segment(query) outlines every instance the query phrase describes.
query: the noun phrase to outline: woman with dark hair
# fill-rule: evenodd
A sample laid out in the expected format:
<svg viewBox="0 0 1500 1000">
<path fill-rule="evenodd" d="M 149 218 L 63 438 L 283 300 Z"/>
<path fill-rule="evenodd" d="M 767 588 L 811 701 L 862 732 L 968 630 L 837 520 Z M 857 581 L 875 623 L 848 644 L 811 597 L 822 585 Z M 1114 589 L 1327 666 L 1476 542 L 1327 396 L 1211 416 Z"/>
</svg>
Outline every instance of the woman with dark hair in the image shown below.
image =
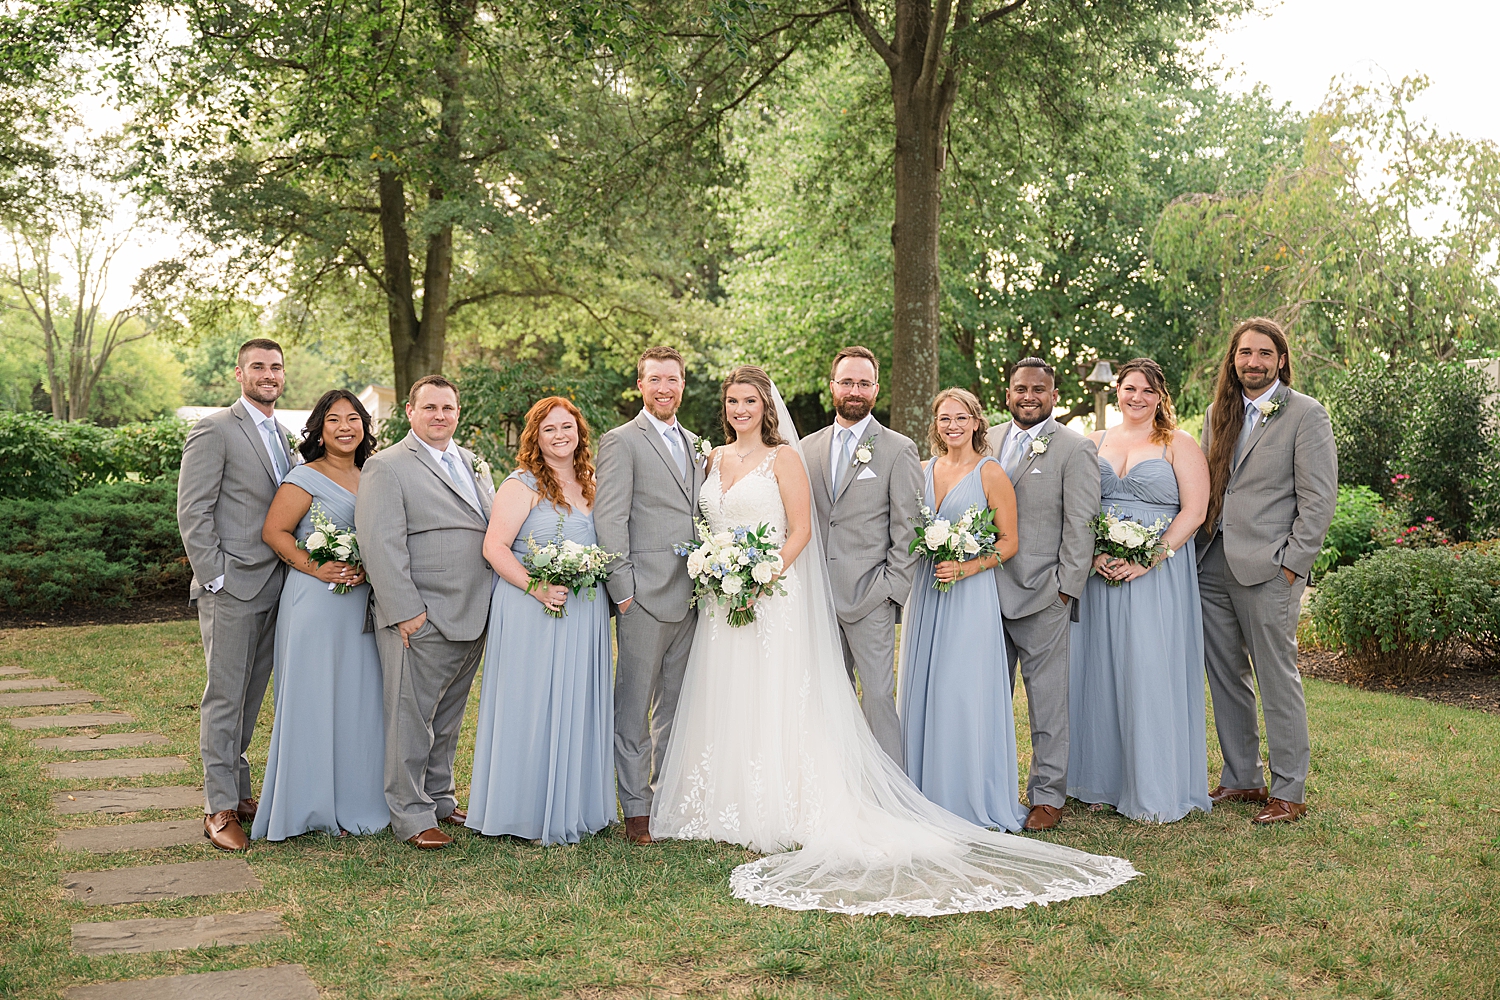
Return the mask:
<svg viewBox="0 0 1500 1000">
<path fill-rule="evenodd" d="M 337 388 L 322 395 L 311 413 L 298 449 L 306 462 L 291 470 L 275 496 L 263 529 L 263 539 L 292 570 L 282 589 L 275 633 L 273 684 L 275 715 L 261 801 L 251 830 L 252 839 L 281 840 L 315 830 L 333 834 L 377 832 L 390 823 L 384 792 L 383 681 L 374 635 L 364 630 L 370 588 L 358 563 L 331 561 L 318 564 L 302 546 L 328 522 L 340 532 L 354 533 L 354 514 L 362 467 L 376 444 L 368 412 L 353 393 Z"/>
<path fill-rule="evenodd" d="M 1098 448 L 1103 511 L 1146 525 L 1164 524 L 1161 549 L 1141 563 L 1097 555 L 1082 599 L 1070 646 L 1068 794 L 1090 804 L 1108 804 L 1134 820 L 1163 823 L 1179 820 L 1192 810 L 1210 811 L 1207 778 L 1203 631 L 1193 536 L 1203 521 L 1208 502 L 1209 468 L 1193 437 L 1178 428 L 1162 368 L 1152 360 L 1139 357 L 1121 366 L 1116 385 L 1122 424 L 1091 435 Z"/>
<path fill-rule="evenodd" d="M 540 545 L 556 539 L 586 546 L 597 543 L 592 512 L 596 490 L 588 424 L 575 404 L 562 396 L 540 399 L 527 413 L 517 449 L 517 467 L 496 491 L 483 551 L 498 576 L 491 602 L 466 826 L 488 836 L 509 835 L 546 844 L 574 843 L 607 827 L 616 817 L 613 753 L 613 699 L 608 599 L 597 591 L 592 600 L 558 585 L 533 585 L 522 561 L 531 540 Z M 561 619 L 547 612 L 563 609 Z"/>
<path fill-rule="evenodd" d="M 930 800 L 979 826 L 1017 832 L 1027 818 L 1017 793 L 1017 760 L 1012 695 L 1000 601 L 993 570 L 1018 551 L 1017 510 L 1014 488 L 1000 463 L 986 454 L 988 423 L 979 400 L 965 388 L 945 388 L 933 399 L 929 439 L 934 456 L 925 466 L 923 505 L 955 525 L 970 507 L 994 511 L 997 553 L 941 562 L 921 557 L 903 619 L 898 697 L 907 774 Z M 939 581 L 952 589 L 936 590 Z"/>
</svg>

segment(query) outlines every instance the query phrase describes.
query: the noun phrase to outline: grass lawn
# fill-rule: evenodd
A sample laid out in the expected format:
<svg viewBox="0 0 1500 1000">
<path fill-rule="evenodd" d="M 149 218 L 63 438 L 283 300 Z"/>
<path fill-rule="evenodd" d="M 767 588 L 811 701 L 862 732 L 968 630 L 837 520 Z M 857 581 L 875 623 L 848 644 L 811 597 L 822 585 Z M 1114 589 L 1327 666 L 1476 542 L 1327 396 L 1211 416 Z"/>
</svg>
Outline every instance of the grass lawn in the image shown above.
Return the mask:
<svg viewBox="0 0 1500 1000">
<path fill-rule="evenodd" d="M 1145 876 L 1107 895 L 1039 908 L 933 919 L 804 914 L 750 907 L 728 896 L 727 873 L 751 855 L 735 847 L 695 843 L 633 848 L 613 834 L 557 849 L 460 833 L 452 850 L 421 854 L 383 835 L 341 841 L 319 835 L 252 849 L 248 860 L 265 887 L 259 894 L 91 908 L 66 901 L 59 875 L 68 871 L 203 859 L 214 855 L 206 844 L 101 857 L 59 853 L 52 842 L 58 828 L 169 817 L 58 817 L 48 807 L 51 792 L 88 783 L 47 781 L 40 765 L 70 756 L 32 751 L 31 733 L 0 724 L 0 996 L 55 997 L 69 984 L 300 962 L 329 997 L 1133 997 L 1498 997 L 1500 985 L 1500 718 L 1309 680 L 1313 766 L 1308 819 L 1276 830 L 1251 829 L 1247 805 L 1157 828 L 1071 807 L 1054 839 L 1084 850 L 1129 857 Z M 193 762 L 179 775 L 119 782 L 126 785 L 198 783 L 197 709 L 204 667 L 194 622 L 0 632 L 0 661 L 91 688 L 139 720 L 131 729 L 164 733 L 172 745 L 108 752 L 98 756 L 185 755 Z M 279 909 L 292 936 L 245 947 L 89 959 L 69 953 L 70 922 Z M 472 752 L 472 712 L 458 759 L 462 801 Z M 269 696 L 251 757 L 259 772 L 270 728 Z M 1025 732 L 1025 703 L 1017 703 L 1018 732 Z M 1211 735 L 1210 775 L 1220 766 Z"/>
</svg>

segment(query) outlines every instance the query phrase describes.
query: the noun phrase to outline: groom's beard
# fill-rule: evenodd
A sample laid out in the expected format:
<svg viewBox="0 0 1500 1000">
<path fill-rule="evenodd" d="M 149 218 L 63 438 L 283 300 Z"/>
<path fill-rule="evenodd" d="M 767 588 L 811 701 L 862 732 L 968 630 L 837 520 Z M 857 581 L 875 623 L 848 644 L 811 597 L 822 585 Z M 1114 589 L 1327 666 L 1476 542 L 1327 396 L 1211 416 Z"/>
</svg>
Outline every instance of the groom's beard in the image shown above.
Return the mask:
<svg viewBox="0 0 1500 1000">
<path fill-rule="evenodd" d="M 856 423 L 863 419 L 871 412 L 873 404 L 872 400 L 849 398 L 835 404 L 835 411 L 838 416 L 849 423 Z"/>
<path fill-rule="evenodd" d="M 1015 424 L 1024 430 L 1028 430 L 1045 422 L 1051 417 L 1053 409 L 1049 407 L 1044 411 L 1038 411 L 1041 415 L 1025 415 L 1015 410 L 1011 410 L 1011 417 Z"/>
</svg>

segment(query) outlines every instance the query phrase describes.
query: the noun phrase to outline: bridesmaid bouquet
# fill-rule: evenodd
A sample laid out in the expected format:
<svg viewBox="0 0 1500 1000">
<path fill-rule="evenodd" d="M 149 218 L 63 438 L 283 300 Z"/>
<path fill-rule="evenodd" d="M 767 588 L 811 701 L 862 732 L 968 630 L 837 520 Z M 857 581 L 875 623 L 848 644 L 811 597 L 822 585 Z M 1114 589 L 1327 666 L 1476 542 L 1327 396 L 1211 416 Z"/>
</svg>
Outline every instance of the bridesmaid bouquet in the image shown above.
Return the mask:
<svg viewBox="0 0 1500 1000">
<path fill-rule="evenodd" d="M 355 532 L 341 529 L 331 518 L 322 506 L 314 501 L 308 514 L 315 530 L 297 546 L 306 551 L 310 559 L 320 566 L 331 561 L 342 561 L 357 569 L 362 565 L 357 538 Z M 347 583 L 329 583 L 327 588 L 337 594 L 346 594 L 353 588 Z"/>
<path fill-rule="evenodd" d="M 548 585 L 559 585 L 567 587 L 575 594 L 583 593 L 589 601 L 595 600 L 597 584 L 606 578 L 608 566 L 617 555 L 607 552 L 597 545 L 583 545 L 575 541 L 562 539 L 565 516 L 559 515 L 557 538 L 539 546 L 530 535 L 527 539 L 528 554 L 522 557 L 521 563 L 531 576 L 525 592 L 530 593 Z M 555 610 L 544 605 L 544 610 L 549 616 L 560 619 L 566 616 L 566 605 Z"/>
<path fill-rule="evenodd" d="M 1148 567 L 1159 556 L 1170 557 L 1175 554 L 1161 539 L 1169 523 L 1160 518 L 1149 526 L 1128 518 L 1117 516 L 1113 508 L 1096 515 L 1089 523 L 1095 537 L 1095 555 L 1102 554 Z M 1110 586 L 1120 587 L 1124 581 L 1105 579 Z"/>
<path fill-rule="evenodd" d="M 920 513 L 911 520 L 916 529 L 916 536 L 909 545 L 909 553 L 923 555 L 935 563 L 947 561 L 963 561 L 995 553 L 998 533 L 994 523 L 994 510 L 971 504 L 956 524 L 947 519 L 938 517 L 932 509 L 924 504 L 920 495 L 918 499 Z M 949 592 L 957 581 L 942 582 L 934 578 L 932 586 L 942 592 Z"/>
<path fill-rule="evenodd" d="M 707 523 L 700 520 L 697 524 L 702 543 L 680 543 L 673 548 L 676 553 L 687 557 L 687 569 L 696 586 L 690 606 L 697 606 L 709 600 L 727 608 L 729 626 L 740 627 L 756 621 L 755 600 L 761 597 L 786 593 L 785 588 L 777 576 L 783 568 L 779 547 L 771 539 L 771 529 L 765 522 L 753 529 L 743 527 L 711 534 Z"/>
</svg>

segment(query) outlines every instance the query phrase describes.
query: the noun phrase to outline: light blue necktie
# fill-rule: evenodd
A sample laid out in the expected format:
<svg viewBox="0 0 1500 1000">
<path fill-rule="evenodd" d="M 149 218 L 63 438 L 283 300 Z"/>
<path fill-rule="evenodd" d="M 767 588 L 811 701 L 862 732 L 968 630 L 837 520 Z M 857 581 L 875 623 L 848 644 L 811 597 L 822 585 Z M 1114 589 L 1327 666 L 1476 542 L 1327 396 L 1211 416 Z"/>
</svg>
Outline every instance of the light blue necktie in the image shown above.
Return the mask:
<svg viewBox="0 0 1500 1000">
<path fill-rule="evenodd" d="M 1025 452 L 1025 448 L 1030 439 L 1030 431 L 1023 431 L 1013 436 L 1011 444 L 1012 452 L 1004 467 L 1007 475 L 1013 478 L 1017 473 Z"/>
<path fill-rule="evenodd" d="M 472 483 L 451 452 L 445 452 L 441 458 L 446 468 L 450 479 L 453 483 L 475 508 L 479 508 L 478 496 Z"/>
<path fill-rule="evenodd" d="M 834 473 L 834 494 L 837 495 L 845 475 L 851 470 L 852 460 L 852 440 L 854 432 L 852 428 L 840 428 L 838 432 L 840 436 L 840 442 L 838 451 L 839 457 Z"/>
<path fill-rule="evenodd" d="M 284 481 L 289 471 L 285 452 L 276 439 L 280 432 L 278 423 L 274 419 L 261 423 L 262 437 L 270 454 L 276 474 L 278 484 Z"/>
<path fill-rule="evenodd" d="M 1241 434 L 1237 442 L 1233 458 L 1234 464 L 1238 465 L 1243 456 L 1244 451 L 1256 427 L 1261 419 L 1261 412 L 1254 402 L 1247 402 Z"/>
<path fill-rule="evenodd" d="M 686 479 L 688 470 L 685 445 L 680 436 L 680 430 L 674 425 L 668 429 L 664 436 L 676 463 L 681 477 Z"/>
</svg>

